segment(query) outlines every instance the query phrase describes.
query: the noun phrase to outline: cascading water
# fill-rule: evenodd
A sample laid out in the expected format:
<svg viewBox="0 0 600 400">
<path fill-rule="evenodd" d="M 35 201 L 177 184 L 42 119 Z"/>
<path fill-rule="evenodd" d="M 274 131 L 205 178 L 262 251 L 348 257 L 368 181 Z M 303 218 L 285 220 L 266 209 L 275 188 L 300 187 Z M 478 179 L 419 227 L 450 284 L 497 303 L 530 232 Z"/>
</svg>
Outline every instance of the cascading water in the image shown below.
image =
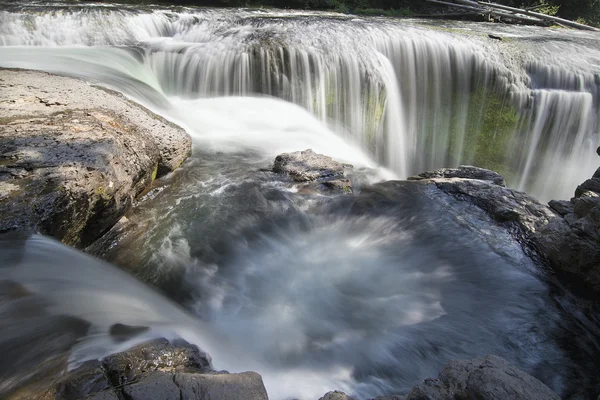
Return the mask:
<svg viewBox="0 0 600 400">
<path fill-rule="evenodd" d="M 578 44 L 573 38 L 568 49 L 560 42 L 570 34 L 557 32 L 544 36 L 545 46 L 537 45 L 540 32 L 506 28 L 510 42 L 496 43 L 485 37 L 486 27 L 474 24 L 464 31 L 460 25 L 427 29 L 412 23 L 395 23 L 388 20 L 351 19 L 337 15 L 294 15 L 251 11 L 226 12 L 211 10 L 182 9 L 177 12 L 164 10 L 139 11 L 125 8 L 83 8 L 73 11 L 55 7 L 51 12 L 41 6 L 32 9 L 15 7 L 1 14 L 0 41 L 4 46 L 26 46 L 30 53 L 41 47 L 118 46 L 131 53 L 138 64 L 136 73 L 143 70 L 166 95 L 188 98 L 266 94 L 297 103 L 327 123 L 337 132 L 370 152 L 379 161 L 402 177 L 436 168 L 467 163 L 495 169 L 506 175 L 509 184 L 544 199 L 570 197 L 574 185 L 594 172 L 595 148 L 600 142 L 597 132 L 599 82 L 594 74 L 594 65 L 600 54 L 594 34 L 579 34 L 585 54 L 573 49 Z M 2 58 L 2 65 L 49 68 L 70 74 L 85 75 L 85 71 L 21 61 L 11 53 Z M 554 48 L 578 54 L 576 58 L 566 56 L 554 61 Z"/>
<path fill-rule="evenodd" d="M 569 314 L 580 305 L 569 296 L 552 291 L 535 273 L 535 266 L 506 234 L 466 205 L 424 192 L 405 193 L 392 209 L 357 212 L 344 200 L 299 193 L 265 170 L 277 153 L 309 148 L 355 165 L 353 180 L 357 192 L 367 183 L 465 162 L 492 167 L 506 174 L 511 184 L 544 198 L 569 198 L 574 186 L 594 172 L 599 86 L 592 69 L 600 54 L 594 34 L 550 32 L 536 28 L 493 26 L 510 39 L 497 44 L 486 37 L 488 25 L 451 23 L 447 25 L 378 19 L 354 19 L 336 14 L 292 12 L 113 6 L 75 6 L 40 3 L 34 6 L 6 4 L 0 14 L 0 66 L 46 70 L 79 77 L 117 90 L 186 128 L 194 138 L 194 155 L 179 171 L 162 179 L 168 189 L 151 191 L 131 217 L 138 228 L 101 255 L 159 288 L 198 317 L 200 321 L 122 273 L 38 236 L 16 242 L 0 242 L 0 295 L 5 296 L 0 318 L 0 349 L 12 348 L 19 368 L 0 363 L 0 394 L 37 374 L 36 357 L 53 360 L 69 357 L 72 364 L 122 349 L 151 336 L 183 336 L 211 353 L 216 368 L 237 371 L 253 368 L 263 375 L 271 399 L 317 398 L 330 389 L 344 389 L 362 399 L 385 393 L 400 393 L 422 379 L 435 376 L 447 360 L 493 354 L 503 356 L 565 396 L 580 399 L 596 393 L 597 329 L 587 316 Z M 146 334 L 125 343 L 112 343 L 109 332 L 115 322 L 152 328 Z M 54 348 L 46 348 L 40 331 L 64 335 Z M 544 62 L 557 48 L 564 53 L 551 67 Z M 38 314 L 26 314 L 28 304 L 39 305 Z M 565 46 L 564 42 L 587 49 L 585 53 Z"/>
</svg>

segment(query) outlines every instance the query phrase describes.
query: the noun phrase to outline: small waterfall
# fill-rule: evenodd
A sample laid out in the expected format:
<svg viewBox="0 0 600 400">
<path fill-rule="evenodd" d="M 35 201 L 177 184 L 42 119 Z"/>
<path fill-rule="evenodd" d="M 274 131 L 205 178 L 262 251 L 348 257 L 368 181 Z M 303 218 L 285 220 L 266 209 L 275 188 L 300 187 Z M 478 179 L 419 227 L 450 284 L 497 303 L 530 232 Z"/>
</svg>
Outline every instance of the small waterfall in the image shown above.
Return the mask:
<svg viewBox="0 0 600 400">
<path fill-rule="evenodd" d="M 182 9 L 174 11 L 149 8 L 142 10 L 124 7 L 82 7 L 74 9 L 17 6 L 0 14 L 0 42 L 7 50 L 11 46 L 43 47 L 114 46 L 128 49 L 165 95 L 190 99 L 224 96 L 270 95 L 300 105 L 328 124 L 340 135 L 368 151 L 381 163 L 403 177 L 431 169 L 467 163 L 494 169 L 505 175 L 510 185 L 529 192 L 543 199 L 571 197 L 574 186 L 592 173 L 596 164 L 594 150 L 599 143 L 598 128 L 600 81 L 593 71 L 600 52 L 583 43 L 579 49 L 574 41 L 567 48 L 563 43 L 568 33 L 549 34 L 544 43 L 528 39 L 517 27 L 504 29 L 524 36 L 517 44 L 497 44 L 486 38 L 484 26 L 472 24 L 469 32 L 446 28 L 432 29 L 413 22 L 395 22 L 388 20 L 352 19 L 336 14 L 300 13 L 289 15 L 273 12 L 240 10 Z M 548 61 L 557 45 L 574 56 L 563 55 L 555 62 Z M 3 59 L 1 64 L 14 66 L 14 60 Z M 78 75 L 67 66 L 60 72 Z M 580 40 L 598 42 L 592 36 Z M 49 69 L 41 63 L 36 68 Z"/>
</svg>

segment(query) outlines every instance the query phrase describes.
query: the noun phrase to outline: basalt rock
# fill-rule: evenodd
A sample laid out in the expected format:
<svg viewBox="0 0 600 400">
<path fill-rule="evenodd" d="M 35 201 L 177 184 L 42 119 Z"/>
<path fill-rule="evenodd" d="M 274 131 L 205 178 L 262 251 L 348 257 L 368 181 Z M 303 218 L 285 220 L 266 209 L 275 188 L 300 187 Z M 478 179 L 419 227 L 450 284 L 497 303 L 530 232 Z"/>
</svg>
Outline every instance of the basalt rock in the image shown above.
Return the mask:
<svg viewBox="0 0 600 400">
<path fill-rule="evenodd" d="M 442 370 L 437 379 L 429 378 L 414 387 L 405 395 L 388 395 L 376 397 L 372 400 L 454 400 L 471 399 L 494 400 L 560 400 L 559 396 L 537 379 L 516 368 L 500 357 L 490 355 L 471 360 L 452 360 Z M 340 400 L 351 399 L 343 392 L 331 392 L 319 400 Z M 332 393 L 337 397 L 330 397 Z"/>
<path fill-rule="evenodd" d="M 600 185 L 599 170 L 594 176 L 577 187 L 574 198 L 569 201 L 552 201 L 546 206 L 525 193 L 504 187 L 503 179 L 494 172 L 472 167 L 461 167 L 457 169 L 445 169 L 421 174 L 413 179 L 435 185 L 440 190 L 461 200 L 469 202 L 482 209 L 498 223 L 503 225 L 522 245 L 525 251 L 557 275 L 561 281 L 579 294 L 588 295 L 600 292 Z"/>
<path fill-rule="evenodd" d="M 174 170 L 191 152 L 191 139 L 186 132 L 113 92 L 91 86 L 80 80 L 31 71 L 0 70 L 0 190 L 0 231 L 35 231 L 55 237 L 72 246 L 85 247 L 114 225 L 128 209 L 134 198 L 144 191 L 158 175 Z"/>
<path fill-rule="evenodd" d="M 327 156 L 315 153 L 312 149 L 308 150 L 281 154 L 276 157 L 273 168 L 273 172 L 289 176 L 296 184 L 318 190 L 323 191 L 345 193 L 352 193 L 352 183 L 345 175 L 345 169 L 352 167 L 338 162 Z"/>
<path fill-rule="evenodd" d="M 457 168 L 444 168 L 429 172 L 425 172 L 413 177 L 409 177 L 408 180 L 420 180 L 438 178 L 453 178 L 472 179 L 488 181 L 500 186 L 506 186 L 504 178 L 496 172 L 473 166 L 461 166 Z"/>
<path fill-rule="evenodd" d="M 247 399 L 252 400 L 267 400 L 267 394 L 261 377 L 257 373 L 251 372 L 232 374 L 225 372 L 216 372 L 211 369 L 209 356 L 194 346 L 182 341 L 171 343 L 163 339 L 139 346 L 128 351 L 110 356 L 100 361 L 88 362 L 75 371 L 69 374 L 58 387 L 56 393 L 56 400 L 73 400 L 87 398 L 99 400 L 104 399 L 124 398 L 131 400 L 207 400 Z M 131 334 L 131 328 L 126 334 Z"/>
</svg>

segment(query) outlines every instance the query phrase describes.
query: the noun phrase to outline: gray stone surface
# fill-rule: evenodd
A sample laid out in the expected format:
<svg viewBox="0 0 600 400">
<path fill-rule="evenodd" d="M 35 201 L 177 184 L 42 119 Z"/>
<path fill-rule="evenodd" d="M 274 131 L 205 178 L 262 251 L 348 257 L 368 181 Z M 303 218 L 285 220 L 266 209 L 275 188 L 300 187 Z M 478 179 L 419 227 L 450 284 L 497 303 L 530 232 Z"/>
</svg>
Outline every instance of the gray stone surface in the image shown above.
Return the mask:
<svg viewBox="0 0 600 400">
<path fill-rule="evenodd" d="M 36 231 L 55 237 L 75 247 L 85 247 L 116 223 L 131 205 L 133 198 L 146 189 L 159 172 L 168 172 L 181 163 L 190 153 L 191 140 L 187 133 L 138 106 L 116 93 L 93 87 L 80 80 L 31 71 L 21 71 L 0 69 L 0 216 L 0 232 L 13 230 Z"/>
<path fill-rule="evenodd" d="M 487 356 L 472 360 L 457 360 L 449 362 L 444 368 L 437 379 L 428 379 L 411 390 L 407 396 L 406 400 L 426 400 L 433 399 L 446 400 L 469 399 L 502 400 L 560 400 L 559 396 L 537 379 L 512 366 L 504 359 L 494 356 Z"/>
<path fill-rule="evenodd" d="M 212 374 L 201 374 L 179 373 L 174 376 L 174 383 L 179 387 L 182 400 L 229 400 L 233 399 L 256 400 L 268 400 L 267 393 L 260 375 L 254 372 L 246 372 L 233 374 L 224 373 Z"/>
<path fill-rule="evenodd" d="M 312 149 L 307 150 L 280 154 L 275 159 L 273 168 L 273 172 L 289 176 L 292 180 L 309 188 L 325 191 L 343 193 L 352 193 L 352 184 L 350 180 L 345 177 L 345 168 L 350 168 L 352 167 L 340 163 L 327 156 L 315 153 Z"/>
<path fill-rule="evenodd" d="M 322 397 L 318 400 L 355 400 L 353 397 L 349 396 L 343 392 L 339 391 L 332 391 L 327 393 Z"/>
<path fill-rule="evenodd" d="M 473 176 L 492 177 L 495 173 L 480 171 L 476 173 L 462 174 L 465 178 L 454 172 L 447 174 L 446 169 L 419 175 L 416 179 L 429 184 L 434 184 L 438 189 L 459 199 L 472 203 L 485 211 L 500 224 L 505 225 L 511 234 L 522 244 L 525 251 L 552 269 L 575 292 L 585 295 L 600 292 L 600 195 L 595 189 L 600 190 L 600 180 L 593 178 L 578 186 L 574 198 L 569 201 L 552 201 L 549 208 L 525 193 L 504 187 L 490 179 L 485 180 L 472 178 Z"/>
<path fill-rule="evenodd" d="M 504 177 L 493 171 L 473 166 L 460 166 L 457 168 L 444 168 L 429 172 L 425 172 L 413 177 L 409 177 L 408 180 L 418 180 L 438 178 L 453 178 L 472 179 L 488 181 L 500 186 L 506 186 Z"/>
<path fill-rule="evenodd" d="M 167 339 L 160 339 L 105 358 L 102 362 L 105 371 L 113 385 L 117 386 L 138 380 L 146 374 L 156 371 L 181 371 L 206 372 L 211 370 L 210 357 L 196 347 L 182 341 L 171 344 Z"/>
</svg>

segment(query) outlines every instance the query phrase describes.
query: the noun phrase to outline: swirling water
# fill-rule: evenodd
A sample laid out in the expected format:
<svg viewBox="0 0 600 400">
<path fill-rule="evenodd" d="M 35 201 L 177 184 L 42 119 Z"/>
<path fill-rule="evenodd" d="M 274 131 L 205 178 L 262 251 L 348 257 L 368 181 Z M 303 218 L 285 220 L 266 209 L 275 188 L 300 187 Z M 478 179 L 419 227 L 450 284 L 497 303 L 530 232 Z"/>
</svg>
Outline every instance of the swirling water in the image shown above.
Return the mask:
<svg viewBox="0 0 600 400">
<path fill-rule="evenodd" d="M 107 7 L 40 5 L 31 7 L 9 5 L 0 15 L 0 66 L 41 69 L 80 77 L 118 90 L 188 129 L 194 140 L 194 156 L 146 197 L 130 217 L 137 227 L 102 254 L 106 259 L 129 270 L 186 308 L 186 312 L 119 271 L 38 236 L 2 242 L 2 278 L 11 294 L 2 310 L 0 347 L 13 349 L 21 364 L 0 363 L 5 391 L 25 381 L 41 367 L 38 359 L 68 356 L 71 366 L 157 336 L 181 336 L 210 352 L 216 368 L 237 371 L 251 369 L 263 374 L 271 399 L 317 398 L 328 390 L 343 389 L 361 398 L 402 392 L 423 378 L 435 376 L 447 360 L 497 353 L 537 377 L 566 397 L 587 398 L 597 393 L 598 324 L 579 310 L 586 306 L 547 282 L 515 243 L 476 210 L 420 189 L 403 194 L 396 205 L 380 208 L 360 208 L 349 198 L 329 198 L 296 190 L 266 170 L 277 153 L 310 148 L 355 165 L 354 180 L 357 191 L 369 183 L 477 159 L 470 131 L 487 127 L 487 97 L 501 99 L 492 105 L 518 109 L 498 150 L 503 164 L 513 171 L 512 184 L 546 197 L 569 193 L 573 185 L 593 173 L 598 89 L 593 72 L 597 38 L 587 33 L 572 42 L 588 52 L 559 60 L 552 66 L 530 59 L 565 41 L 560 31 L 545 38 L 549 44 L 531 52 L 546 31 L 524 28 L 502 28 L 519 43 L 491 44 L 479 34 L 489 28 L 475 24 L 430 27 L 378 19 L 355 20 L 333 14 L 267 11 Z M 116 344 L 107 332 L 114 323 L 150 326 L 148 334 Z M 63 334 L 54 348 L 45 344 L 48 332 Z M 30 307 L 40 315 L 22 313 Z"/>
</svg>

